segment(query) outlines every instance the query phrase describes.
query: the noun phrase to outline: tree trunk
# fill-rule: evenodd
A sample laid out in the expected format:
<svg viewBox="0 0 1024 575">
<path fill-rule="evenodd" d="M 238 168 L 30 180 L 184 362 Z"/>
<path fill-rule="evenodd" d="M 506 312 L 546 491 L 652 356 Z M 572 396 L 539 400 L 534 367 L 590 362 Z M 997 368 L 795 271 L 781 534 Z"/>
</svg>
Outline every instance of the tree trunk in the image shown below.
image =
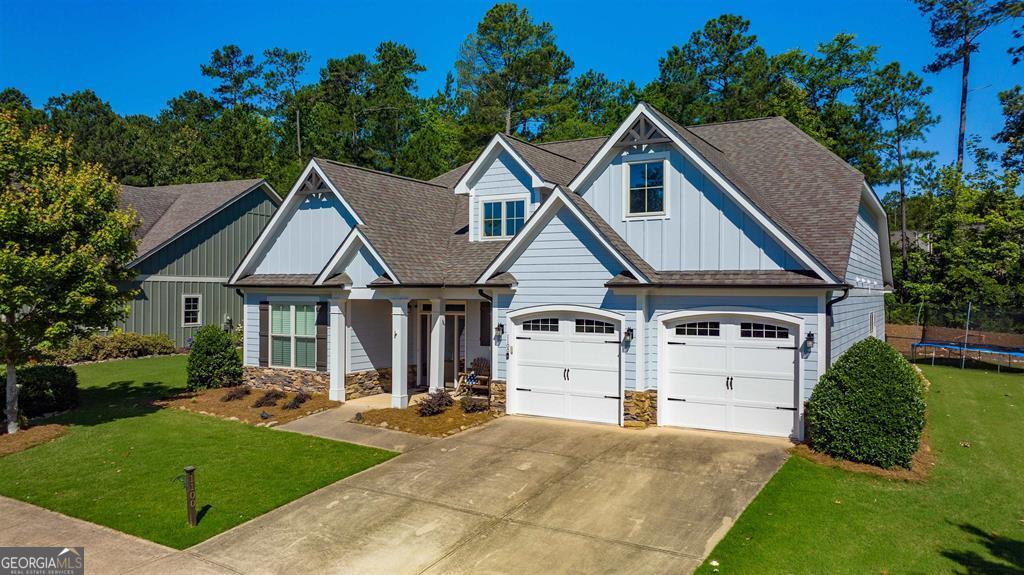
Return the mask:
<svg viewBox="0 0 1024 575">
<path fill-rule="evenodd" d="M 906 213 L 906 195 L 904 166 L 901 140 L 897 138 L 897 160 L 899 180 L 899 202 L 901 234 L 901 247 L 902 265 L 900 286 L 901 300 L 905 300 L 906 294 L 906 285 L 909 277 L 908 260 L 908 235 Z"/>
<path fill-rule="evenodd" d="M 302 161 L 301 135 L 300 118 L 300 111 L 297 105 L 296 108 L 296 132 L 297 154 L 299 160 Z"/>
<path fill-rule="evenodd" d="M 511 119 L 512 111 L 511 107 L 506 107 L 505 112 L 505 135 L 511 135 L 511 126 L 512 128 Z"/>
<path fill-rule="evenodd" d="M 14 363 L 7 363 L 6 394 L 6 409 L 5 413 L 7 421 L 7 434 L 13 434 L 19 430 L 18 419 L 18 387 L 16 381 L 16 369 Z"/>
<path fill-rule="evenodd" d="M 970 67 L 970 45 L 965 42 L 963 48 L 964 52 L 962 70 L 961 92 L 960 113 L 960 118 L 957 147 L 957 171 L 962 173 L 963 169 L 964 152 L 968 90 L 968 79 Z"/>
</svg>

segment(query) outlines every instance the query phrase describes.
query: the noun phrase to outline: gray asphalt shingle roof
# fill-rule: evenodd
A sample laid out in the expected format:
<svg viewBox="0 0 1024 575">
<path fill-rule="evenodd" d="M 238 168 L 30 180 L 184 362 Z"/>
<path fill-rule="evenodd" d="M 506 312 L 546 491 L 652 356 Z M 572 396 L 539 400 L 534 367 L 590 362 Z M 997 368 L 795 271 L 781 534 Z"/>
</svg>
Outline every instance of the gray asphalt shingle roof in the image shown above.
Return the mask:
<svg viewBox="0 0 1024 575">
<path fill-rule="evenodd" d="M 735 187 L 839 279 L 845 276 L 864 176 L 784 119 L 778 117 L 686 127 L 650 109 Z M 404 285 L 472 285 L 508 242 L 470 242 L 468 238 L 468 197 L 452 193 L 452 189 L 470 167 L 468 163 L 426 182 L 324 160 L 316 161 L 365 222 L 361 228 Z M 654 270 L 610 227 L 582 197 L 570 192 L 572 201 L 615 249 L 653 282 L 720 283 L 779 285 L 808 285 L 807 274 L 730 272 L 720 274 Z M 545 180 L 566 186 L 608 140 L 604 137 L 535 144 L 502 135 L 503 139 Z"/>
<path fill-rule="evenodd" d="M 121 207 L 132 207 L 137 213 L 140 223 L 135 233 L 139 245 L 135 262 L 143 259 L 185 231 L 217 212 L 237 198 L 265 183 L 262 179 L 229 181 L 149 187 L 122 186 L 120 201 Z"/>
</svg>

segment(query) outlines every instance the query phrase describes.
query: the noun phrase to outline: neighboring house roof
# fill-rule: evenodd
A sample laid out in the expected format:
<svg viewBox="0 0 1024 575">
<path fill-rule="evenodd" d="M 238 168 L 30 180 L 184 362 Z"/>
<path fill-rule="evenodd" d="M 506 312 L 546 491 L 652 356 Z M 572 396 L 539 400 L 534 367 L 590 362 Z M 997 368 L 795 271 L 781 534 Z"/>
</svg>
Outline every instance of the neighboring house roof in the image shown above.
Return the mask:
<svg viewBox="0 0 1024 575">
<path fill-rule="evenodd" d="M 318 274 L 254 274 L 245 277 L 230 285 L 234 286 L 287 287 L 312 287 Z"/>
<path fill-rule="evenodd" d="M 132 265 L 141 261 L 223 209 L 237 199 L 261 186 L 266 186 L 275 205 L 281 202 L 263 179 L 250 179 L 229 181 L 149 187 L 122 186 L 120 204 L 122 208 L 129 207 L 135 210 L 140 221 L 135 233 L 138 244 L 137 255 Z"/>
</svg>

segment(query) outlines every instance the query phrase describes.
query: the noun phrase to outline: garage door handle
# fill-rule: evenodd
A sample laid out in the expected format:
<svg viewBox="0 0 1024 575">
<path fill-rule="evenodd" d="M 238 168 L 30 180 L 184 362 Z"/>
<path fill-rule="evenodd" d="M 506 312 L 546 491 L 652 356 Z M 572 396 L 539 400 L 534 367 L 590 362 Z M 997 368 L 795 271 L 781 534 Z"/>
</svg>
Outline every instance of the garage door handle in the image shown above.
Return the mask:
<svg viewBox="0 0 1024 575">
<path fill-rule="evenodd" d="M 622 343 L 618 340 L 605 340 L 604 344 L 605 343 L 612 343 L 617 344 Z"/>
<path fill-rule="evenodd" d="M 790 407 L 776 406 L 776 409 L 779 410 L 784 410 L 795 411 L 798 410 L 794 407 Z"/>
<path fill-rule="evenodd" d="M 667 342 L 670 345 L 686 345 L 686 342 L 682 342 L 671 341 Z"/>
<path fill-rule="evenodd" d="M 797 350 L 799 348 L 796 346 L 777 346 L 777 350 L 778 349 Z"/>
<path fill-rule="evenodd" d="M 523 336 L 517 336 L 516 339 L 519 340 L 529 340 L 533 339 L 531 337 Z"/>
<path fill-rule="evenodd" d="M 532 389 L 524 388 L 518 388 L 517 386 L 516 391 L 519 391 L 532 392 Z"/>
<path fill-rule="evenodd" d="M 686 400 L 687 399 L 679 398 L 667 397 L 667 400 L 672 401 L 680 401 L 685 402 Z"/>
<path fill-rule="evenodd" d="M 620 397 L 619 396 L 615 396 L 605 395 L 604 398 L 609 399 L 620 399 Z"/>
</svg>

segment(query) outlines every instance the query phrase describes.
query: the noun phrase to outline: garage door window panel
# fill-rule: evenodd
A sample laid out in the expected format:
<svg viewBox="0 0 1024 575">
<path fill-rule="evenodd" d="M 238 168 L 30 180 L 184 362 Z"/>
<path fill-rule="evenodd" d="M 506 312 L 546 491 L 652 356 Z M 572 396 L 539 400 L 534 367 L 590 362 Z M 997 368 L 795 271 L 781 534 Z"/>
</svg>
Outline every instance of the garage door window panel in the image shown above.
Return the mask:
<svg viewBox="0 0 1024 575">
<path fill-rule="evenodd" d="M 789 329 L 785 327 L 771 324 L 748 322 L 742 322 L 740 325 L 740 338 L 747 338 L 772 339 L 787 339 L 789 336 Z"/>
<path fill-rule="evenodd" d="M 522 325 L 522 330 L 529 332 L 559 332 L 559 322 L 558 318 L 546 317 L 548 318 L 539 318 L 527 320 Z"/>
<path fill-rule="evenodd" d="M 580 334 L 615 334 L 615 324 L 598 320 L 588 319 L 575 319 L 575 333 Z"/>
<path fill-rule="evenodd" d="M 705 321 L 701 322 L 694 322 L 683 324 L 676 326 L 675 331 L 676 335 L 683 336 L 712 337 L 719 337 L 721 333 L 720 323 L 715 321 Z"/>
</svg>

